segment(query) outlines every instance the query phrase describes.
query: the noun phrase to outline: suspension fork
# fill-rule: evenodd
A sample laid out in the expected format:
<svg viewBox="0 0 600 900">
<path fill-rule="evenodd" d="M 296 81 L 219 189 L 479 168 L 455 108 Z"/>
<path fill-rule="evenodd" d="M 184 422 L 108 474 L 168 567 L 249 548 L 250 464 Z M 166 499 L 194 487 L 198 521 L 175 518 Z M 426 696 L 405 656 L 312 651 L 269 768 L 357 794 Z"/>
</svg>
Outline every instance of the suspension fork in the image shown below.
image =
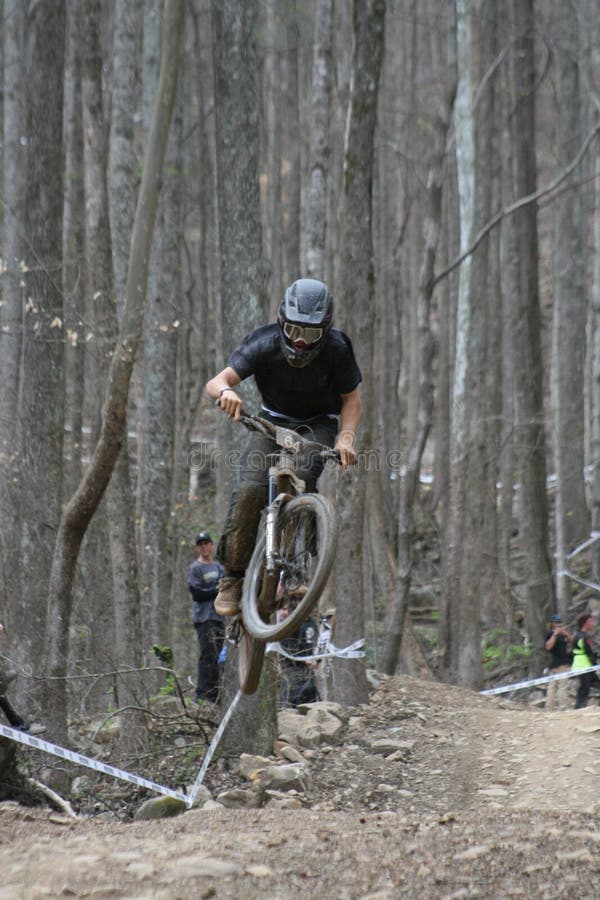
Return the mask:
<svg viewBox="0 0 600 900">
<path fill-rule="evenodd" d="M 268 571 L 273 571 L 276 565 L 275 538 L 275 531 L 276 523 L 282 496 L 277 494 L 277 470 L 274 466 L 269 469 L 268 490 L 268 504 L 266 516 L 266 565 Z"/>
<path fill-rule="evenodd" d="M 295 495 L 303 493 L 305 488 L 305 482 L 295 474 L 293 456 L 283 448 L 276 463 L 269 468 L 268 485 L 268 504 L 266 516 L 266 563 L 267 571 L 273 572 L 280 561 L 276 546 L 276 525 L 280 507 Z"/>
</svg>

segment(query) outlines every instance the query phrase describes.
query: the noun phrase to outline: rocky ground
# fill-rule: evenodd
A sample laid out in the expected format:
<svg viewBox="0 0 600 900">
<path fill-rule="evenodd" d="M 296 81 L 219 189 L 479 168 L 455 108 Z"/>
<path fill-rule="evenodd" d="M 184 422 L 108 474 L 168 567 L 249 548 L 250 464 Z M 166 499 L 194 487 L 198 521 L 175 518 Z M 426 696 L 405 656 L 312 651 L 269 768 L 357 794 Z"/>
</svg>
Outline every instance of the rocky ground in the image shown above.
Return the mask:
<svg viewBox="0 0 600 900">
<path fill-rule="evenodd" d="M 502 898 L 526 896 L 540 898 L 597 898 L 600 894 L 600 800 L 595 779 L 600 776 L 600 708 L 551 712 L 428 681 L 399 677 L 381 679 L 367 706 L 349 710 L 321 704 L 299 712 L 283 710 L 279 723 L 280 738 L 270 759 L 220 760 L 208 768 L 200 807 L 173 818 L 156 821 L 129 819 L 146 795 L 121 782 L 98 781 L 93 773 L 82 777 L 76 819 L 50 806 L 24 807 L 12 802 L 0 803 L 0 900 L 50 897 L 141 898 L 338 898 Z M 179 767 L 185 757 L 191 767 L 197 742 L 187 733 L 172 738 Z M 174 785 L 175 769 L 163 769 L 163 783 Z M 25 765 L 33 763 L 34 751 L 22 750 Z M 138 772 L 156 779 L 156 772 Z"/>
</svg>

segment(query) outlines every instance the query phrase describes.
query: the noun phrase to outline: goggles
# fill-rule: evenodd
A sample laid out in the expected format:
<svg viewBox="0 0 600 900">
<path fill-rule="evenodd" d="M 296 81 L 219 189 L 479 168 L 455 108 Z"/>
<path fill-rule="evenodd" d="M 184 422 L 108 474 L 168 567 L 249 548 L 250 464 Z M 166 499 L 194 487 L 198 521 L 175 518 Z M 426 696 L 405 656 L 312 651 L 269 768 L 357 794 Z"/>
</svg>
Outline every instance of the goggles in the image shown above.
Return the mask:
<svg viewBox="0 0 600 900">
<path fill-rule="evenodd" d="M 303 326 L 284 321 L 283 326 L 283 331 L 286 337 L 293 343 L 301 341 L 308 345 L 312 344 L 320 340 L 323 335 L 323 327 Z"/>
</svg>

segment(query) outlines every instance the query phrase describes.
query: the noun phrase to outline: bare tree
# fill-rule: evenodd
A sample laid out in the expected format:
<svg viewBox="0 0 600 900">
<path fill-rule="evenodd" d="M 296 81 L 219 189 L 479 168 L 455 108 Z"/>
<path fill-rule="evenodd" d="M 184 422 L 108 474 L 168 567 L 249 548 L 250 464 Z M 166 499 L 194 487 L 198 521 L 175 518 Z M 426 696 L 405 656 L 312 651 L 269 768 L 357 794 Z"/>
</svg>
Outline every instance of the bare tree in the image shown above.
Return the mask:
<svg viewBox="0 0 600 900">
<path fill-rule="evenodd" d="M 374 280 L 372 238 L 372 193 L 378 88 L 384 44 L 385 0 L 367 0 L 353 3 L 353 27 L 354 35 L 351 88 L 344 153 L 344 179 L 340 218 L 342 245 L 335 282 L 340 320 L 352 323 L 352 331 L 360 335 L 364 367 L 362 444 L 366 451 L 371 450 L 373 412 L 371 360 L 373 352 L 374 317 Z M 361 547 L 365 510 L 366 472 L 359 473 L 342 480 L 338 494 L 341 519 L 341 535 L 336 572 L 337 611 L 334 638 L 341 647 L 363 636 L 364 626 Z M 356 704 L 366 700 L 367 688 L 364 666 L 360 660 L 337 660 L 333 664 L 333 696 L 339 703 Z"/>
<path fill-rule="evenodd" d="M 257 77 L 254 27 L 257 19 L 257 0 L 249 0 L 241 5 L 235 0 L 215 0 L 212 7 L 213 14 L 218 206 L 219 219 L 222 333 L 230 349 L 260 323 L 265 311 L 258 164 L 259 137 L 257 111 Z M 275 695 L 272 679 L 264 678 L 256 695 L 243 697 L 236 719 L 231 722 L 225 735 L 227 746 L 265 753 L 271 747 L 276 729 Z M 249 398 L 249 387 L 244 385 L 245 397 Z M 230 668 L 230 680 L 235 677 Z"/>
<path fill-rule="evenodd" d="M 329 135 L 331 76 L 331 52 L 333 17 L 333 0 L 318 0 L 315 16 L 315 31 L 313 55 L 309 173 L 306 204 L 304 238 L 305 271 L 307 276 L 325 279 L 328 175 L 329 161 Z"/>
<path fill-rule="evenodd" d="M 280 32 L 279 4 L 278 0 L 268 0 L 266 12 L 267 20 L 267 48 L 264 63 L 264 83 L 265 159 L 267 182 L 265 210 L 266 227 L 265 232 L 265 255 L 269 265 L 269 279 L 270 295 L 279 297 L 283 284 L 283 219 L 282 196 L 282 128 L 281 123 L 283 99 L 281 82 L 282 60 Z"/>
<path fill-rule="evenodd" d="M 559 571 L 566 569 L 566 554 L 581 540 L 589 535 L 589 519 L 584 484 L 584 383 L 585 341 L 587 310 L 585 274 L 583 187 L 577 184 L 577 174 L 573 174 L 568 182 L 569 189 L 562 192 L 555 202 L 554 306 L 553 311 L 552 354 L 553 448 L 557 481 L 555 511 L 557 554 Z M 560 168 L 565 168 L 582 144 L 582 120 L 579 21 L 570 6 L 555 2 L 555 61 L 557 80 L 557 109 L 556 132 L 557 160 Z M 565 612 L 570 596 L 570 581 L 560 574 L 557 578 L 557 591 L 560 608 Z"/>
<path fill-rule="evenodd" d="M 442 655 L 445 669 L 462 684 L 476 688 L 483 678 L 480 639 L 481 581 L 486 491 L 487 414 L 489 409 L 486 395 L 487 325 L 488 245 L 484 240 L 475 253 L 464 260 L 460 269 L 452 411 L 452 460 L 449 513 L 446 529 L 446 579 L 443 610 Z M 482 29 L 479 68 L 482 80 L 476 107 L 473 81 L 476 70 L 472 59 L 474 36 L 473 10 L 468 0 L 456 0 L 458 85 L 455 112 L 461 250 L 470 245 L 472 236 L 491 215 L 491 181 L 485 175 L 489 167 L 493 120 L 494 80 L 489 70 L 495 55 L 494 30 L 489 23 L 495 21 L 494 0 L 482 4 L 480 21 Z"/>
<path fill-rule="evenodd" d="M 177 335 L 180 312 L 182 221 L 182 119 L 180 90 L 174 113 L 153 244 L 151 282 L 144 347 L 144 369 L 139 434 L 139 537 L 142 587 L 146 614 L 146 639 L 152 642 L 166 643 L 170 641 L 169 629 L 171 570 L 169 563 L 169 533 L 175 423 L 175 392 Z M 153 62 L 156 39 L 156 25 L 160 26 L 160 18 L 155 10 L 155 27 L 150 38 L 150 51 L 147 55 L 144 76 L 145 83 L 151 85 L 157 75 Z"/>
<path fill-rule="evenodd" d="M 100 41 L 100 5 L 98 0 L 85 0 L 83 7 L 83 28 L 82 87 L 85 159 L 86 231 L 87 256 L 89 269 L 89 287 L 94 301 L 99 366 L 98 371 L 102 385 L 106 384 L 110 360 L 118 335 L 117 309 L 114 293 L 113 258 L 109 217 L 108 186 L 108 147 L 102 88 L 102 71 Z M 123 448 L 107 489 L 107 523 L 111 554 L 116 654 L 107 653 L 116 669 L 127 666 L 137 669 L 141 666 L 140 600 L 138 587 L 131 483 L 128 469 L 126 432 L 124 424 Z M 144 730 L 140 728 L 139 714 L 122 716 L 120 732 L 123 749 L 128 752 L 144 744 Z M 123 675 L 115 681 L 118 706 L 136 707 L 134 684 Z M 109 628 L 106 621 L 103 630 Z"/>
<path fill-rule="evenodd" d="M 82 539 L 108 484 L 122 445 L 130 378 L 142 333 L 150 248 L 176 86 L 184 11 L 184 0 L 166 0 L 163 24 L 163 41 L 161 59 L 161 75 L 156 97 L 153 125 L 147 142 L 141 184 L 132 236 L 125 303 L 117 343 L 111 358 L 101 431 L 92 459 L 77 490 L 63 511 L 54 553 L 49 590 L 49 616 L 47 639 L 47 671 L 52 680 L 48 684 L 48 713 L 54 737 L 66 738 L 66 705 L 64 678 L 68 653 L 68 631 L 62 624 L 68 617 L 75 567 Z"/>
<path fill-rule="evenodd" d="M 18 439 L 20 463 L 20 548 L 19 558 L 20 588 L 15 631 L 21 659 L 37 673 L 41 665 L 52 554 L 59 522 L 62 494 L 64 412 L 64 374 L 63 307 L 61 289 L 63 176 L 62 129 L 65 28 L 65 4 L 60 0 L 42 0 L 28 8 L 26 32 L 25 86 L 27 102 L 26 230 L 27 243 L 24 249 L 25 273 L 25 301 L 19 399 Z"/>
<path fill-rule="evenodd" d="M 553 601 L 553 589 L 548 548 L 548 510 L 546 490 L 546 463 L 541 338 L 542 334 L 538 278 L 538 240 L 536 207 L 528 203 L 507 222 L 507 228 L 514 228 L 509 264 L 513 273 L 509 286 L 510 298 L 516 430 L 515 448 L 520 486 L 519 515 L 519 539 L 527 560 L 526 607 L 526 624 L 530 639 L 534 641 L 534 664 L 539 668 L 544 661 L 543 637 Z M 512 174 L 514 198 L 532 196 L 536 191 L 535 138 L 535 100 L 534 13 L 532 0 L 512 0 L 510 7 L 513 46 L 510 61 L 512 109 L 511 119 Z"/>
<path fill-rule="evenodd" d="M 286 41 L 283 72 L 285 81 L 285 94 L 282 119 L 284 127 L 284 137 L 282 151 L 285 163 L 283 177 L 284 215 L 285 241 L 283 245 L 283 256 L 285 263 L 284 282 L 288 284 L 300 275 L 300 207 L 301 185 L 301 138 L 299 92 L 299 43 L 298 12 L 296 0 L 288 0 L 285 23 Z"/>
<path fill-rule="evenodd" d="M 417 427 L 406 457 L 406 463 L 401 485 L 398 524 L 397 580 L 394 595 L 394 602 L 387 628 L 382 667 L 383 672 L 395 673 L 402 639 L 412 577 L 412 544 L 414 537 L 414 506 L 418 492 L 422 457 L 432 424 L 433 398 L 431 311 L 434 267 L 438 242 L 442 221 L 442 191 L 447 137 L 456 90 L 455 41 L 454 35 L 450 34 L 446 54 L 447 62 L 443 69 L 445 76 L 440 79 L 444 87 L 433 126 L 433 136 L 428 174 L 423 225 L 423 253 L 417 297 L 418 349 L 418 406 Z M 446 9 L 451 25 L 454 19 L 448 3 Z"/>
<path fill-rule="evenodd" d="M 598 250 L 600 246 L 600 155 L 596 154 L 592 164 L 594 190 L 592 218 L 593 239 L 592 244 L 595 250 L 592 259 L 592 271 L 590 301 L 590 328 L 591 342 L 590 355 L 591 393 L 590 451 L 592 476 L 590 501 L 591 527 L 592 531 L 600 532 L 600 254 Z M 590 117 L 597 123 L 600 117 L 600 46 L 598 40 L 599 29 L 594 4 L 588 6 L 588 15 L 584 20 L 588 30 L 590 46 L 588 85 L 592 112 Z M 593 547 L 592 560 L 592 573 L 596 583 L 600 578 L 600 541 Z"/>
<path fill-rule="evenodd" d="M 83 417 L 85 375 L 85 272 L 84 230 L 83 144 L 80 71 L 81 65 L 80 20 L 81 7 L 78 0 L 68 0 L 68 27 L 66 61 L 64 114 L 65 188 L 63 222 L 63 288 L 64 292 L 66 403 L 66 427 L 68 436 L 65 447 L 68 464 L 66 471 L 65 495 L 69 496 L 80 480 L 82 468 Z"/>
<path fill-rule="evenodd" d="M 13 610 L 18 604 L 10 602 L 18 597 L 18 531 L 14 526 L 17 504 L 15 485 L 18 469 L 18 448 L 13 441 L 16 429 L 21 345 L 22 293 L 21 283 L 23 276 L 21 269 L 23 228 L 25 218 L 23 164 L 26 152 L 21 140 L 24 129 L 22 77 L 23 71 L 24 28 L 26 15 L 25 6 L 17 0 L 5 0 L 3 8 L 2 38 L 3 42 L 3 73 L 2 220 L 2 271 L 0 275 L 2 290 L 2 305 L 0 310 L 0 568 L 3 588 L 0 600 L 7 616 L 7 625 L 10 629 Z"/>
<path fill-rule="evenodd" d="M 113 66 L 112 79 L 113 85 L 110 115 L 109 194 L 111 233 L 113 253 L 114 281 L 118 308 L 123 304 L 126 284 L 129 244 L 134 218 L 138 179 L 136 174 L 137 158 L 134 141 L 134 117 L 139 91 L 139 72 L 136 64 L 138 40 L 141 24 L 142 0 L 115 0 L 113 30 Z"/>
</svg>

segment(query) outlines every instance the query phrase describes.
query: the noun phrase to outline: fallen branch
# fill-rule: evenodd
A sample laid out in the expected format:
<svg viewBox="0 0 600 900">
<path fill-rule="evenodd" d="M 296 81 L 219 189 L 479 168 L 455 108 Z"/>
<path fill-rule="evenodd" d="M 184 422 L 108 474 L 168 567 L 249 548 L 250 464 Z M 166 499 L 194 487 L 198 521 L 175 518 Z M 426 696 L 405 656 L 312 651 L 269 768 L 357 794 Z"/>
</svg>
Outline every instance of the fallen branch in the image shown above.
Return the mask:
<svg viewBox="0 0 600 900">
<path fill-rule="evenodd" d="M 30 777 L 26 778 L 27 783 L 39 790 L 43 794 L 62 811 L 71 818 L 78 819 L 77 815 L 74 811 L 69 802 L 67 801 L 46 785 L 39 781 Z"/>
</svg>

